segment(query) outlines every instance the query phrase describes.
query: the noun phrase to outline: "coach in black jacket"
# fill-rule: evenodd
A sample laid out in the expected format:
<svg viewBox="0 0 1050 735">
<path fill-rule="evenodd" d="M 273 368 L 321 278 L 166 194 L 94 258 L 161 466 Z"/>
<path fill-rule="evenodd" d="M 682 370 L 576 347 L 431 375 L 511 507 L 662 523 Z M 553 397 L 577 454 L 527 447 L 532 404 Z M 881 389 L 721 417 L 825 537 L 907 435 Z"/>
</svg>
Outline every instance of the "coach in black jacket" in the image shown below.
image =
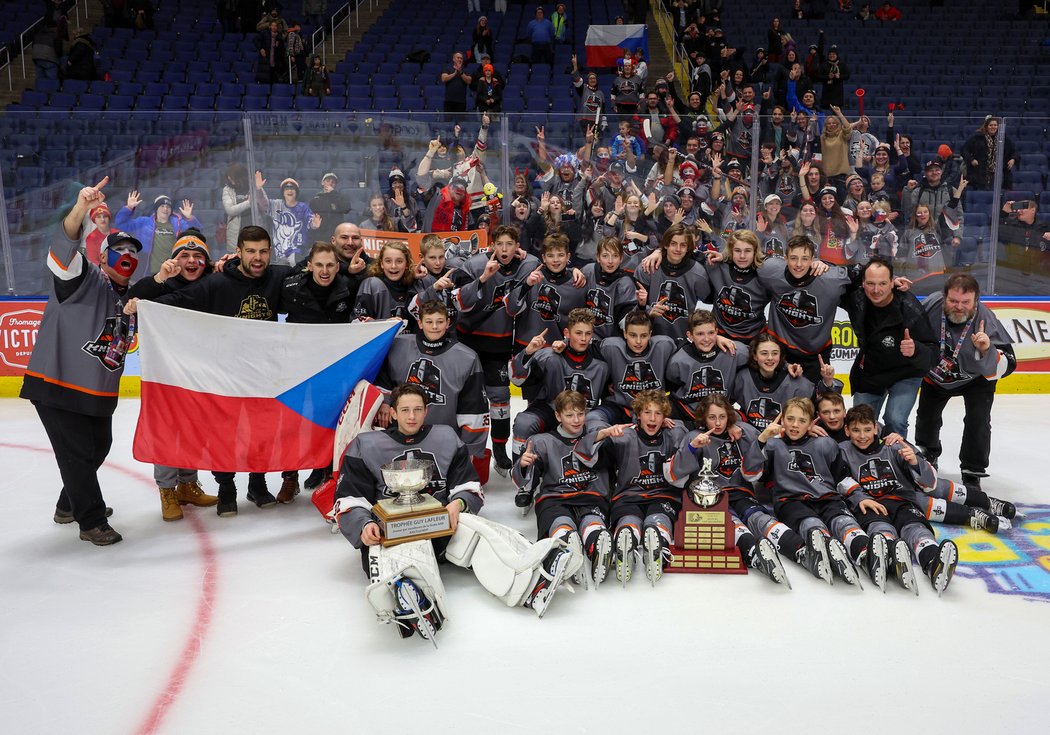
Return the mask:
<svg viewBox="0 0 1050 735">
<path fill-rule="evenodd" d="M 874 258 L 862 270 L 862 288 L 847 295 L 841 304 L 849 314 L 860 348 L 850 375 L 854 404 L 869 404 L 878 418 L 885 402 L 886 410 L 883 419 L 887 431 L 907 437 L 909 415 L 915 403 L 922 378 L 935 362 L 937 354 L 937 343 L 921 305 L 913 294 L 894 289 L 892 263 Z"/>
</svg>

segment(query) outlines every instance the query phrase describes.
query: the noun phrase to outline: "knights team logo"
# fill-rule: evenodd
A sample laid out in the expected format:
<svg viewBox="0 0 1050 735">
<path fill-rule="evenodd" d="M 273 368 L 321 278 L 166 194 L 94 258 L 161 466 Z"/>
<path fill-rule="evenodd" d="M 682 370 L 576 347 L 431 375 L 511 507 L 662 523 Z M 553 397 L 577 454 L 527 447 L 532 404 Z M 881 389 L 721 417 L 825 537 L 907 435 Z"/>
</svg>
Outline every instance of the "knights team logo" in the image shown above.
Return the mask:
<svg viewBox="0 0 1050 735">
<path fill-rule="evenodd" d="M 750 294 L 737 286 L 726 286 L 721 289 L 715 301 L 715 307 L 722 316 L 727 324 L 732 325 L 740 324 L 754 314 Z"/>
<path fill-rule="evenodd" d="M 659 451 L 653 451 L 639 457 L 639 473 L 633 478 L 631 482 L 641 488 L 646 489 L 660 486 L 665 484 L 663 473 L 664 456 Z"/>
<path fill-rule="evenodd" d="M 748 406 L 745 412 L 748 423 L 760 430 L 765 428 L 781 413 L 782 407 L 780 403 L 767 397 L 762 397 L 749 402 Z"/>
<path fill-rule="evenodd" d="M 111 372 L 115 372 L 123 368 L 123 359 L 119 364 L 112 366 L 108 365 L 104 359 L 114 339 L 114 333 L 119 317 L 114 316 L 107 318 L 98 336 L 94 339 L 85 343 L 81 349 L 86 353 L 97 359 L 105 368 Z"/>
<path fill-rule="evenodd" d="M 784 242 L 778 238 L 774 236 L 767 239 L 764 244 L 764 249 L 765 257 L 784 257 Z"/>
<path fill-rule="evenodd" d="M 508 296 L 521 281 L 514 279 L 509 279 L 495 287 L 491 301 L 485 307 L 485 312 L 491 312 L 504 307 Z"/>
<path fill-rule="evenodd" d="M 891 463 L 881 457 L 873 457 L 859 466 L 856 478 L 866 493 L 876 496 L 899 491 L 903 488 L 895 474 Z"/>
<path fill-rule="evenodd" d="M 532 309 L 540 314 L 541 318 L 546 321 L 557 321 L 559 313 L 561 299 L 561 295 L 553 285 L 546 283 L 540 284 L 536 299 L 532 305 Z"/>
<path fill-rule="evenodd" d="M 605 290 L 599 287 L 595 287 L 587 291 L 585 297 L 584 306 L 595 318 L 595 328 L 603 326 L 611 322 L 610 314 L 611 302 L 611 298 Z"/>
<path fill-rule="evenodd" d="M 593 408 L 596 402 L 595 398 L 592 394 L 592 385 L 590 379 L 578 372 L 574 372 L 564 378 L 564 389 L 580 393 L 587 398 L 587 409 Z"/>
<path fill-rule="evenodd" d="M 587 467 L 580 464 L 574 453 L 571 452 L 561 458 L 562 472 L 562 478 L 558 484 L 579 492 L 587 490 L 590 484 L 598 479 L 594 471 Z"/>
<path fill-rule="evenodd" d="M 428 405 L 445 405 L 446 399 L 442 392 L 441 368 L 428 358 L 419 358 L 410 367 L 404 383 L 415 385 L 422 389 L 426 395 Z"/>
<path fill-rule="evenodd" d="M 776 303 L 776 307 L 786 321 L 796 328 L 821 325 L 825 319 L 818 312 L 818 303 L 816 298 L 805 289 L 800 289 L 783 295 Z"/>
<path fill-rule="evenodd" d="M 242 300 L 236 315 L 237 318 L 261 321 L 265 321 L 269 320 L 274 316 L 266 298 L 261 295 L 253 294 Z M 364 315 L 363 313 L 357 316 Z"/>
<path fill-rule="evenodd" d="M 798 450 L 791 450 L 788 465 L 788 470 L 800 473 L 805 476 L 809 482 L 820 481 L 823 479 L 815 470 L 815 465 L 811 456 L 805 452 Z"/>
<path fill-rule="evenodd" d="M 421 492 L 432 495 L 446 488 L 446 480 L 441 473 L 440 466 L 437 461 L 435 455 L 430 452 L 417 449 L 411 449 L 403 452 L 392 460 L 394 462 L 405 460 L 429 460 L 433 465 L 433 473 L 430 482 Z M 386 495 L 393 495 L 388 490 L 384 490 Z"/>
<path fill-rule="evenodd" d="M 686 296 L 684 288 L 677 281 L 671 280 L 666 280 L 661 284 L 659 292 L 659 299 L 663 300 L 667 307 L 667 309 L 660 317 L 672 323 L 681 318 L 688 318 L 690 312 L 686 304 Z"/>
<path fill-rule="evenodd" d="M 724 378 L 721 371 L 711 366 L 704 366 L 693 372 L 690 378 L 688 390 L 685 399 L 692 401 L 699 400 L 714 393 L 726 393 Z"/>
<path fill-rule="evenodd" d="M 921 234 L 915 239 L 914 246 L 914 256 L 921 258 L 930 258 L 937 254 L 941 249 L 938 237 L 934 234 Z"/>
<path fill-rule="evenodd" d="M 718 448 L 718 463 L 715 472 L 725 478 L 730 478 L 742 465 L 742 458 L 736 442 L 723 442 Z"/>
<path fill-rule="evenodd" d="M 651 364 L 645 360 L 637 360 L 626 364 L 623 376 L 617 387 L 622 392 L 633 396 L 644 390 L 657 390 L 662 389 L 663 384 L 657 377 Z"/>
</svg>

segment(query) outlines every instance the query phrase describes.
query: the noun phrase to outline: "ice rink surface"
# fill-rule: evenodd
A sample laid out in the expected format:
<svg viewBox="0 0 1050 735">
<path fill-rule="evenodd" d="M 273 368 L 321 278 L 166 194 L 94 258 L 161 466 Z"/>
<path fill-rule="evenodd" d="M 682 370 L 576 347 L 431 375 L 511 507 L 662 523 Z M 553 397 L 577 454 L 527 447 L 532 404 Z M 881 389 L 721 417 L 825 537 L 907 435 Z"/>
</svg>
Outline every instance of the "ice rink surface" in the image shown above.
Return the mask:
<svg viewBox="0 0 1050 735">
<path fill-rule="evenodd" d="M 960 546 L 962 563 L 949 591 L 939 600 L 925 579 L 918 598 L 891 583 L 886 593 L 822 584 L 788 562 L 793 592 L 755 576 L 666 575 L 654 590 L 642 576 L 622 590 L 614 578 L 595 590 L 560 591 L 542 621 L 529 609 L 508 609 L 481 588 L 467 569 L 443 568 L 450 615 L 435 650 L 419 637 L 402 641 L 392 628 L 378 625 L 362 594 L 366 583 L 358 555 L 340 535 L 331 535 L 305 493 L 289 505 L 261 511 L 245 500 L 246 477 L 239 476 L 240 516 L 223 520 L 211 509 L 187 509 L 183 522 L 163 523 L 151 469 L 130 456 L 138 401 L 122 399 L 114 421 L 115 442 L 100 479 L 123 543 L 100 549 L 78 539 L 76 525 L 58 526 L 51 519 L 60 483 L 45 435 L 28 401 L 0 400 L 0 458 L 4 479 L 0 510 L 6 528 L 0 539 L 0 719 L 4 733 L 481 733 L 622 733 L 864 731 L 887 728 L 904 733 L 1046 732 L 1050 650 L 1050 500 L 1047 489 L 1050 398 L 999 394 L 993 413 L 993 456 L 986 491 L 1017 503 L 1026 516 L 998 535 L 942 527 Z M 485 514 L 535 537 L 535 521 L 514 509 L 510 482 L 492 473 Z M 955 480 L 963 404 L 953 400 L 947 412 L 941 473 Z M 204 488 L 214 492 L 215 482 L 204 472 Z M 279 487 L 279 475 L 269 476 L 272 493 Z"/>
</svg>

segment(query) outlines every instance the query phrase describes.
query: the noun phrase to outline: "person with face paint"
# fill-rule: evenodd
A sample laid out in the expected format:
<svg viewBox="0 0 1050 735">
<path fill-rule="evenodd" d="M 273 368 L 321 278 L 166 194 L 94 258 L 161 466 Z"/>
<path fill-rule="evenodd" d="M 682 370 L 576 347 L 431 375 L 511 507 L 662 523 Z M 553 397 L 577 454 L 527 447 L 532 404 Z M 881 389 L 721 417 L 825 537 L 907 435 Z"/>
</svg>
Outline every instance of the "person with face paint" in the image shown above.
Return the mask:
<svg viewBox="0 0 1050 735">
<path fill-rule="evenodd" d="M 52 239 L 46 264 L 52 275 L 50 294 L 19 396 L 33 403 L 49 438 L 63 483 L 55 509 L 54 522 L 63 524 L 77 522 L 81 538 L 101 547 L 122 541 L 122 536 L 107 523 L 111 510 L 106 507 L 97 474 L 112 445 L 112 415 L 115 410 L 127 346 L 131 341 L 129 320 L 122 313 L 130 279 L 137 266 L 142 243 L 128 232 L 112 232 L 100 246 L 100 266 L 93 265 L 79 250 L 84 218 L 104 201 L 103 189 L 110 181 L 106 176 L 96 185 L 82 188 Z"/>
</svg>

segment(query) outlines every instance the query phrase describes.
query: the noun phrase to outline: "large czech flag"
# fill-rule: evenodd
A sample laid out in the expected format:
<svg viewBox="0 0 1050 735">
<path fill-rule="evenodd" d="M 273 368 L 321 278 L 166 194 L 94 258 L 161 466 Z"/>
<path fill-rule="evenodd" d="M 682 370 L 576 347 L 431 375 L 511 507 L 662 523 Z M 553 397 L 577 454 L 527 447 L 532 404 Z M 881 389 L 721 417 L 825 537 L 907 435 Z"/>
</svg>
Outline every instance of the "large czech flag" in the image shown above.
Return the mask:
<svg viewBox="0 0 1050 735">
<path fill-rule="evenodd" d="M 648 59 L 648 38 L 646 24 L 629 24 L 627 25 L 589 25 L 585 41 L 586 55 L 586 63 L 588 67 L 615 67 L 619 59 L 623 59 L 626 51 L 632 51 L 639 47 L 643 49 L 645 58 Z"/>
<path fill-rule="evenodd" d="M 223 317 L 142 301 L 138 308 L 141 373 L 141 411 L 132 448 L 138 461 L 176 467 L 232 472 L 263 472 L 316 468 L 331 464 L 334 435 L 340 412 L 359 379 L 373 381 L 402 323 L 398 320 L 332 325 L 290 324 Z"/>
</svg>

